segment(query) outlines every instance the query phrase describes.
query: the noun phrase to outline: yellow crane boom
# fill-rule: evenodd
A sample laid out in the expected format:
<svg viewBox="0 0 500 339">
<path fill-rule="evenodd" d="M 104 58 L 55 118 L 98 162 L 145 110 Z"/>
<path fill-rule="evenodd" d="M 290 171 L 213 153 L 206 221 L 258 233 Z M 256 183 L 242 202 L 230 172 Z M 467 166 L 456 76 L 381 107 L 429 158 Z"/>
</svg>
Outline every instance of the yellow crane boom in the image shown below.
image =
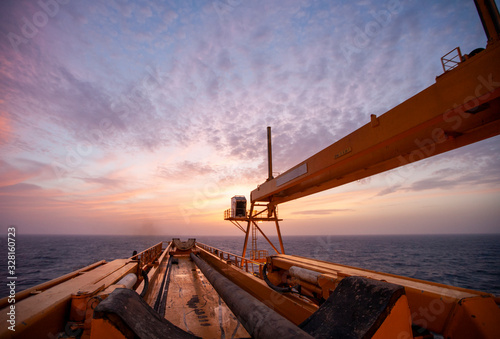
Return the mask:
<svg viewBox="0 0 500 339">
<path fill-rule="evenodd" d="M 269 211 L 278 204 L 332 188 L 470 144 L 500 134 L 500 16 L 494 0 L 476 0 L 475 3 L 488 40 L 487 48 L 475 50 L 468 55 L 462 55 L 458 47 L 442 58 L 444 73 L 436 78 L 436 83 L 380 116 L 371 115 L 371 121 L 353 132 L 275 178 L 270 174 L 269 179 L 251 192 L 251 203 L 264 202 L 269 203 Z"/>
<path fill-rule="evenodd" d="M 496 40 L 484 50 L 471 57 L 464 57 L 456 50 L 461 59 L 454 69 L 447 71 L 436 79 L 436 83 L 380 116 L 372 115 L 370 122 L 275 178 L 269 179 L 251 192 L 251 202 L 267 202 L 274 205 L 316 193 L 442 153 L 500 134 L 500 43 Z"/>
</svg>

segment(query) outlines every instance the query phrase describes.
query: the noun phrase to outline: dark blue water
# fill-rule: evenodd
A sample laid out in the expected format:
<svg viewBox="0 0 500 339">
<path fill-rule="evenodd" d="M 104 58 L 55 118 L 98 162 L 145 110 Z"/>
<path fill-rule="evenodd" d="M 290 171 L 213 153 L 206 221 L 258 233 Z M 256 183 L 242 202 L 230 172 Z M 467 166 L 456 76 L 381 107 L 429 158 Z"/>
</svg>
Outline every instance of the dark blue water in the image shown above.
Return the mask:
<svg viewBox="0 0 500 339">
<path fill-rule="evenodd" d="M 284 237 L 285 250 L 287 254 L 293 254 L 384 272 L 489 292 L 500 296 L 500 235 L 396 235 L 392 236 L 306 236 Z M 17 235 L 16 240 L 16 261 L 17 291 L 36 285 L 101 260 L 109 260 L 131 257 L 133 250 L 141 251 L 171 237 L 159 236 L 81 236 Z M 240 255 L 244 237 L 201 236 L 196 239 L 201 242 Z M 0 261 L 0 297 L 7 296 L 7 237 L 0 237 L 0 252 L 5 259 Z M 262 237 L 259 241 L 259 249 L 266 249 L 272 254 L 272 249 Z"/>
</svg>

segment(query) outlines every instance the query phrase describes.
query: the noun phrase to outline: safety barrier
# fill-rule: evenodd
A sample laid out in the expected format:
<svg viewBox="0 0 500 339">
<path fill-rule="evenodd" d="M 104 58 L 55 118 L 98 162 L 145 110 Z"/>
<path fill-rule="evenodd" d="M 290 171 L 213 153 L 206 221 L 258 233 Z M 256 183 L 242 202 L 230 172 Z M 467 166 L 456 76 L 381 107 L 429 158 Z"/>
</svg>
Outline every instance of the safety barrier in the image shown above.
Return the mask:
<svg viewBox="0 0 500 339">
<path fill-rule="evenodd" d="M 232 262 L 235 266 L 239 267 L 247 272 L 256 273 L 260 273 L 262 270 L 262 266 L 265 265 L 265 262 L 260 262 L 250 259 L 245 258 L 240 256 L 208 245 L 198 242 L 195 244 L 200 248 L 220 258 L 220 259 Z"/>
<path fill-rule="evenodd" d="M 163 245 L 163 241 L 141 252 L 134 255 L 129 259 L 134 260 L 138 260 L 139 262 L 139 267 L 144 270 L 147 265 L 151 264 L 156 260 L 158 259 L 162 252 Z"/>
<path fill-rule="evenodd" d="M 441 60 L 444 72 L 450 71 L 451 70 L 458 66 L 458 64 L 462 62 L 462 56 L 461 51 L 459 47 L 456 47 L 456 48 L 452 50 L 442 57 Z"/>
</svg>

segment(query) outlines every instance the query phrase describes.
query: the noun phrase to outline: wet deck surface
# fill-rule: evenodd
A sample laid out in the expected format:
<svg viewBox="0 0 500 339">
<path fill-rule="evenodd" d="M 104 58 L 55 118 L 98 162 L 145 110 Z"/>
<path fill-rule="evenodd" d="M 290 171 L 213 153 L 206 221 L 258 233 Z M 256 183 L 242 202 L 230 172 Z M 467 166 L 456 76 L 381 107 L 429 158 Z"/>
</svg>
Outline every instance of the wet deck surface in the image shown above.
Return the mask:
<svg viewBox="0 0 500 339">
<path fill-rule="evenodd" d="M 178 264 L 172 264 L 170 275 L 170 281 L 166 303 L 165 318 L 182 329 L 195 335 L 205 338 L 249 338 L 249 335 L 211 285 L 200 270 L 188 256 L 178 257 Z"/>
</svg>

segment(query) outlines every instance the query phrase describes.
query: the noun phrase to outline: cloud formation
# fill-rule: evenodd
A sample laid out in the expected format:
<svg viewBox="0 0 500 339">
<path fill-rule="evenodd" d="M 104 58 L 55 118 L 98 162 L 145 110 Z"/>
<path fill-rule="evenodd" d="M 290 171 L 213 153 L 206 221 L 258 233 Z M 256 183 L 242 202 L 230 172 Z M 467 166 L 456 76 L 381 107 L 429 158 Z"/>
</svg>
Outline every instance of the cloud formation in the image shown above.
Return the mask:
<svg viewBox="0 0 500 339">
<path fill-rule="evenodd" d="M 212 225 L 217 221 L 203 218 L 227 207 L 223 195 L 246 194 L 266 178 L 266 126 L 272 126 L 274 171 L 281 173 L 368 122 L 371 114 L 381 114 L 433 83 L 435 76 L 441 73 L 440 57 L 459 44 L 465 52 L 485 45 L 485 39 L 473 3 L 465 0 L 453 4 L 431 1 L 381 1 L 365 2 L 325 1 L 201 1 L 197 2 L 107 1 L 68 2 L 24 0 L 4 0 L 0 5 L 0 181 L 3 203 L 0 207 L 0 214 L 9 215 L 5 222 L 24 223 L 31 232 L 41 231 L 36 223 L 6 209 L 24 210 L 22 199 L 50 209 L 67 205 L 78 216 L 87 208 L 94 220 L 117 220 L 128 214 L 134 219 L 162 225 L 168 221 L 184 224 L 186 219 L 179 211 L 188 206 L 191 219 Z M 483 185 L 498 188 L 498 139 L 454 153 L 452 166 L 443 165 L 451 156 L 425 163 L 427 177 L 379 180 L 378 193 L 366 195 L 388 197 L 407 192 L 423 192 L 438 187 L 452 191 Z M 296 212 L 331 217 L 355 208 L 326 208 Z M 463 164 L 481 159 L 476 168 L 469 168 Z M 50 219 L 53 224 L 60 224 L 55 213 Z"/>
</svg>

